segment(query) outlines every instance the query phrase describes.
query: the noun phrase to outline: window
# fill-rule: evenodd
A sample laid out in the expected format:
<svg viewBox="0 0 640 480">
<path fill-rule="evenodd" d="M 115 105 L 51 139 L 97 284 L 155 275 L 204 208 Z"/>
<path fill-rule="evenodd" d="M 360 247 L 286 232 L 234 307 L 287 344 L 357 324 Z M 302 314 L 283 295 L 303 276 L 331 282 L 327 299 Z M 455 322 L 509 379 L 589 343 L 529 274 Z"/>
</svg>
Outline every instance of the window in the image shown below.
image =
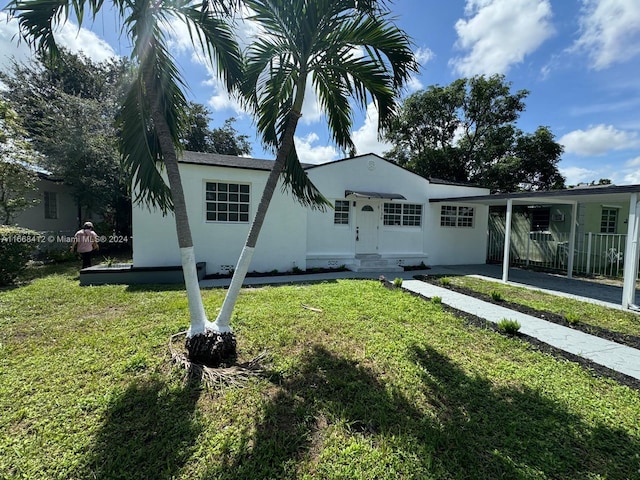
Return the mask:
<svg viewBox="0 0 640 480">
<path fill-rule="evenodd" d="M 409 226 L 421 226 L 422 210 L 422 205 L 417 204 L 384 203 L 384 213 L 383 217 L 384 225 Z"/>
<path fill-rule="evenodd" d="M 44 219 L 58 219 L 57 198 L 57 194 L 54 192 L 50 192 L 44 191 Z"/>
<path fill-rule="evenodd" d="M 336 200 L 335 204 L 334 213 L 334 224 L 347 225 L 349 224 L 349 201 L 345 200 Z"/>
<path fill-rule="evenodd" d="M 601 218 L 601 233 L 616 233 L 616 226 L 617 222 L 618 210 L 613 208 L 603 208 Z"/>
<path fill-rule="evenodd" d="M 206 182 L 206 221 L 231 222 L 239 222 L 237 223 L 249 222 L 250 188 L 249 184 L 242 184 L 215 182 Z"/>
<path fill-rule="evenodd" d="M 402 226 L 421 226 L 422 205 L 416 204 L 403 204 Z"/>
<path fill-rule="evenodd" d="M 550 223 L 550 208 L 531 208 L 531 231 L 548 231 Z"/>
<path fill-rule="evenodd" d="M 384 216 L 383 214 L 384 225 L 401 225 L 402 209 L 402 204 L 385 203 L 384 206 Z"/>
<path fill-rule="evenodd" d="M 441 210 L 441 226 L 445 227 L 474 228 L 474 217 L 475 207 L 442 205 Z"/>
</svg>

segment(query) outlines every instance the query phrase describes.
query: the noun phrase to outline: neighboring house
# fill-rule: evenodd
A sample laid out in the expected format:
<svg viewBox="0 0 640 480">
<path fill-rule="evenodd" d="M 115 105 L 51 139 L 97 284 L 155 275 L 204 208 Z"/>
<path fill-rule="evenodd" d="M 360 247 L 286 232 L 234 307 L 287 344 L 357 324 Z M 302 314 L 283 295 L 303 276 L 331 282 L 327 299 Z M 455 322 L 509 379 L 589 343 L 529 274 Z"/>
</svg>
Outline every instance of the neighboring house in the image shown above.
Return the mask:
<svg viewBox="0 0 640 480">
<path fill-rule="evenodd" d="M 490 231 L 495 239 L 501 239 L 503 252 L 501 256 L 503 268 L 502 281 L 508 282 L 509 267 L 512 263 L 527 264 L 538 260 L 532 257 L 539 254 L 549 255 L 570 277 L 583 266 L 587 274 L 595 273 L 594 264 L 605 256 L 609 264 L 617 263 L 622 266 L 623 287 L 621 305 L 625 308 L 640 310 L 635 304 L 635 294 L 640 262 L 640 185 L 598 186 L 588 188 L 577 188 L 561 190 L 511 193 L 480 196 L 429 199 L 432 203 L 443 204 L 451 202 L 472 205 L 480 204 L 490 207 L 504 207 L 504 221 L 500 219 L 500 209 L 492 219 Z M 616 236 L 625 237 L 614 243 L 605 244 L 606 248 L 602 251 L 593 238 L 616 238 Z M 620 228 L 620 221 L 625 225 L 626 235 L 602 232 Z M 568 227 L 569 232 L 566 240 L 559 237 L 565 223 Z M 600 233 L 584 231 L 589 226 L 600 229 Z M 627 218 L 622 217 L 621 211 L 627 205 Z M 587 218 L 590 211 L 596 211 L 595 218 Z M 566 214 L 563 205 L 570 209 L 570 214 Z"/>
<path fill-rule="evenodd" d="M 480 204 L 430 203 L 431 199 L 489 194 L 487 189 L 427 180 L 377 155 L 369 154 L 323 164 L 304 166 L 309 177 L 335 208 L 323 212 L 300 206 L 288 192 L 278 188 L 271 203 L 249 271 L 265 272 L 345 266 L 353 270 L 400 270 L 400 266 L 485 263 L 488 207 Z M 206 274 L 225 273 L 234 269 L 242 248 L 272 165 L 272 161 L 220 155 L 185 152 L 180 167 L 197 262 L 206 262 Z M 154 267 L 180 265 L 174 217 L 136 204 L 133 209 L 133 267 Z"/>
<path fill-rule="evenodd" d="M 37 204 L 25 210 L 16 217 L 14 223 L 22 227 L 38 231 L 55 232 L 74 232 L 78 229 L 77 208 L 69 189 L 62 181 L 46 174 L 40 174 L 36 184 L 37 190 L 32 194 L 32 198 L 39 200 Z"/>
<path fill-rule="evenodd" d="M 577 222 L 574 261 L 574 271 L 578 273 L 612 276 L 621 276 L 628 227 L 629 201 L 611 201 L 590 199 L 589 203 L 579 202 L 577 208 Z M 530 205 L 514 205 L 512 221 L 511 262 L 515 264 L 536 265 L 563 270 L 567 267 L 567 248 L 571 227 L 572 205 L 542 203 Z M 489 248 L 487 257 L 489 261 L 502 261 L 503 255 L 506 207 L 491 207 L 489 219 Z M 587 194 L 597 188 L 603 195 L 609 190 L 614 191 L 616 185 L 573 187 Z"/>
</svg>

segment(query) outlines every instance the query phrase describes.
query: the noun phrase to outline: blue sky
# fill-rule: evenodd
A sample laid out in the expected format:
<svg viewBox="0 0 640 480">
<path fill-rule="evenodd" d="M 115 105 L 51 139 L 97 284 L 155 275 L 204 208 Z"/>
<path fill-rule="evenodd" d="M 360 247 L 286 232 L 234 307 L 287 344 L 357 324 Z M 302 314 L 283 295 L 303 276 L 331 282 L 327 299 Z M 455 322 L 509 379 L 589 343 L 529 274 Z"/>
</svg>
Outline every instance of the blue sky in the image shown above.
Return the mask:
<svg viewBox="0 0 640 480">
<path fill-rule="evenodd" d="M 565 150 L 559 167 L 570 185 L 606 178 L 617 184 L 640 184 L 640 0 L 397 0 L 390 5 L 396 22 L 411 37 L 421 68 L 402 95 L 406 95 L 434 84 L 446 85 L 458 78 L 482 74 L 504 73 L 514 90 L 525 89 L 531 91 L 517 126 L 526 132 L 532 132 L 540 125 L 549 126 Z M 230 116 L 237 117 L 236 128 L 253 142 L 253 157 L 271 158 L 261 147 L 251 118 L 228 97 L 215 79 L 215 74 L 191 49 L 184 32 L 176 27 L 172 32 L 172 50 L 190 87 L 189 99 L 207 105 L 213 112 L 213 126 L 220 126 Z M 118 37 L 117 18 L 112 12 L 107 12 L 94 23 L 80 30 L 72 23 L 59 31 L 59 42 L 74 51 L 82 50 L 93 59 L 100 60 L 114 54 L 129 55 L 127 39 Z M 327 138 L 326 122 L 310 91 L 295 140 L 301 160 L 310 163 L 322 163 L 344 157 Z M 353 134 L 359 154 L 371 152 L 381 154 L 390 147 L 379 142 L 375 131 L 376 111 L 371 107 L 365 112 L 357 112 Z M 31 56 L 25 44 L 17 45 L 14 36 L 17 30 L 16 22 L 0 21 L 0 67 L 4 68 L 10 55 L 25 59 Z M 245 22 L 238 27 L 238 34 L 243 44 L 249 43 L 257 30 Z"/>
</svg>

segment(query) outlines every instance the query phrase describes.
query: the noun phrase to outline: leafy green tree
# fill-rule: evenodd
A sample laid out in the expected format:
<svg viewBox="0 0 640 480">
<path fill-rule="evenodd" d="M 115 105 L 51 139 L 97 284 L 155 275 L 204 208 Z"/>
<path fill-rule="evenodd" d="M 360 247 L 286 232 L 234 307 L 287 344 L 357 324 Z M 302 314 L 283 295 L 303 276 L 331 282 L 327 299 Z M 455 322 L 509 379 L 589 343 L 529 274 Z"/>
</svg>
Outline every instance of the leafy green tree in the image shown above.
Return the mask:
<svg viewBox="0 0 640 480">
<path fill-rule="evenodd" d="M 227 19 L 229 2 L 207 1 L 196 3 L 185 0 L 161 2 L 154 0 L 112 0 L 113 8 L 122 16 L 123 28 L 132 46 L 132 56 L 137 64 L 132 83 L 128 87 L 118 117 L 118 123 L 121 134 L 119 147 L 128 171 L 133 175 L 136 200 L 167 212 L 173 209 L 190 313 L 190 327 L 187 335 L 192 357 L 196 360 L 194 352 L 202 352 L 202 344 L 208 344 L 206 330 L 210 325 L 205 313 L 199 289 L 192 238 L 178 165 L 178 157 L 186 128 L 187 101 L 182 90 L 184 83 L 169 51 L 163 28 L 173 19 L 185 23 L 193 45 L 209 57 L 230 89 L 242 73 L 241 56 Z M 38 0 L 14 0 L 9 3 L 9 12 L 18 17 L 21 33 L 32 46 L 56 59 L 60 54 L 54 36 L 55 26 L 65 21 L 72 12 L 81 26 L 84 20 L 85 2 Z M 101 2 L 89 2 L 89 12 L 94 19 L 105 3 Z M 163 167 L 166 173 L 167 185 L 161 173 Z"/>
<path fill-rule="evenodd" d="M 188 129 L 182 141 L 183 149 L 189 151 L 239 156 L 251 153 L 251 147 L 247 136 L 239 134 L 234 127 L 235 118 L 230 118 L 226 120 L 223 127 L 211 129 L 209 127 L 211 111 L 203 105 L 197 103 L 189 102 L 187 112 L 187 119 Z"/>
<path fill-rule="evenodd" d="M 394 115 L 398 93 L 417 66 L 406 34 L 393 24 L 382 9 L 382 2 L 347 0 L 245 0 L 245 4 L 253 11 L 251 17 L 264 31 L 248 48 L 243 91 L 257 114 L 257 126 L 266 147 L 275 152 L 276 158 L 222 307 L 214 325 L 218 331 L 230 331 L 230 319 L 272 197 L 280 177 L 301 204 L 322 208 L 329 203 L 310 181 L 301 166 L 294 144 L 294 136 L 301 113 L 307 84 L 311 84 L 324 110 L 333 140 L 342 149 L 352 153 L 356 150 L 351 135 L 353 114 L 351 101 L 363 109 L 372 100 L 379 112 L 379 129 L 387 127 Z"/>
<path fill-rule="evenodd" d="M 385 139 L 394 145 L 385 155 L 425 178 L 434 177 L 453 181 L 474 183 L 498 191 L 506 192 L 524 189 L 538 190 L 564 187 L 564 181 L 557 168 L 563 148 L 556 142 L 548 127 L 539 127 L 534 134 L 525 134 L 516 127 L 516 122 L 525 107 L 524 100 L 528 94 L 526 89 L 511 93 L 511 85 L 503 75 L 479 76 L 467 79 L 459 79 L 444 87 L 436 85 L 411 95 L 404 100 L 398 118 L 385 133 Z"/>
<path fill-rule="evenodd" d="M 36 204 L 37 200 L 30 199 L 30 194 L 36 190 L 37 173 L 35 163 L 39 159 L 39 155 L 32 147 L 25 137 L 26 133 L 22 127 L 17 113 L 4 101 L 0 101 L 0 223 L 6 225 L 11 224 L 17 215 L 27 208 Z"/>
<path fill-rule="evenodd" d="M 14 62 L 9 72 L 1 73 L 0 77 L 9 87 L 3 94 L 25 119 L 25 125 L 34 144 L 43 153 L 42 166 L 64 181 L 70 188 L 78 209 L 77 215 L 79 222 L 95 213 L 105 217 L 112 216 L 115 229 L 126 234 L 130 227 L 130 201 L 126 176 L 117 151 L 117 134 L 114 124 L 120 91 L 128 74 L 129 63 L 122 59 L 115 59 L 109 62 L 95 63 L 83 55 L 76 55 L 62 50 L 54 61 L 43 54 L 38 55 L 38 61 L 23 65 Z"/>
</svg>

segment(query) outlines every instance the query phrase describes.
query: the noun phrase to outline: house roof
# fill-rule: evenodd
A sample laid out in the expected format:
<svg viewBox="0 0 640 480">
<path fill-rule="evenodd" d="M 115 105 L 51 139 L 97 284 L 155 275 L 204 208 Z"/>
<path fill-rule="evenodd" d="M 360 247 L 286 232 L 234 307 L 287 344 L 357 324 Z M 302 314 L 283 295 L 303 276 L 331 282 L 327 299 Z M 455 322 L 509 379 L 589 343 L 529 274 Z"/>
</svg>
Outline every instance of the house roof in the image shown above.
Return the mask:
<svg viewBox="0 0 640 480">
<path fill-rule="evenodd" d="M 202 153 L 198 152 L 184 151 L 180 163 L 194 164 L 216 166 L 254 170 L 269 171 L 273 168 L 274 163 L 274 159 L 260 159 L 213 153 Z M 302 163 L 303 168 L 308 168 L 314 165 Z"/>
<path fill-rule="evenodd" d="M 180 162 L 182 163 L 217 166 L 246 169 L 270 171 L 274 163 L 273 160 L 249 158 L 230 155 L 225 155 L 213 153 L 204 153 L 184 151 Z"/>
<path fill-rule="evenodd" d="M 468 203 L 475 203 L 492 206 L 506 205 L 508 199 L 517 204 L 546 204 L 550 203 L 569 204 L 574 202 L 585 203 L 618 202 L 628 202 L 632 193 L 640 193 L 640 184 L 618 186 L 614 185 L 583 187 L 577 187 L 569 189 L 531 192 L 522 192 L 473 196 L 462 197 L 432 198 L 429 202 L 440 203 L 445 202 Z"/>
</svg>

